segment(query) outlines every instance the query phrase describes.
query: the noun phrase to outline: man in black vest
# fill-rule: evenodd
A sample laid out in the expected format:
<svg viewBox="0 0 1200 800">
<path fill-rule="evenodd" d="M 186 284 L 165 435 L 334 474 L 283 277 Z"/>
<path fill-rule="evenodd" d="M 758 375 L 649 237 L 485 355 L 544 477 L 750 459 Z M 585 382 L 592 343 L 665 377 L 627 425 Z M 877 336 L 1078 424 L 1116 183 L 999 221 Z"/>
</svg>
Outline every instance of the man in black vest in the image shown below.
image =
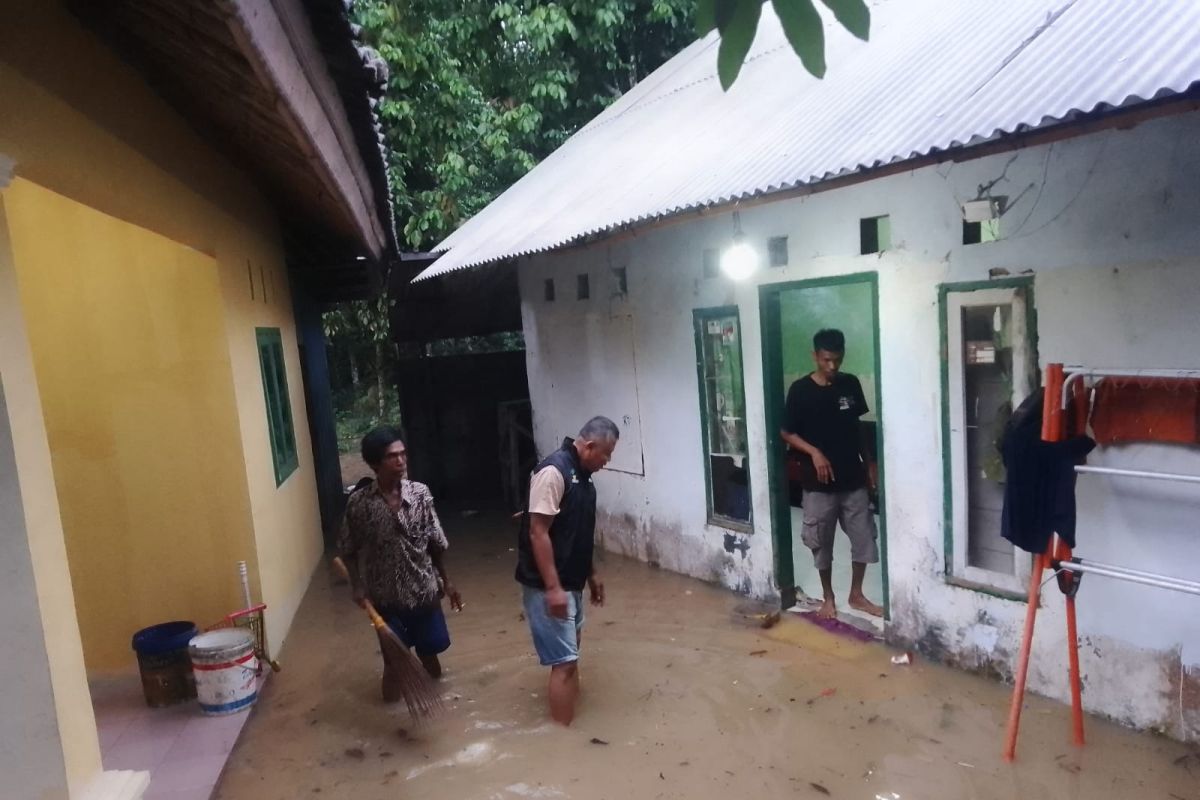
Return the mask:
<svg viewBox="0 0 1200 800">
<path fill-rule="evenodd" d="M 535 470 L 531 482 L 528 512 L 523 516 L 518 545 L 517 581 L 522 584 L 525 614 L 541 664 L 551 667 L 548 695 L 552 719 L 566 726 L 572 722 L 579 690 L 578 662 L 580 637 L 584 618 L 583 589 L 588 586 L 592 605 L 603 606 L 605 595 L 603 584 L 595 572 L 593 560 L 596 502 L 596 492 L 590 476 L 608 464 L 620 436 L 616 424 L 604 417 L 595 417 L 584 425 L 576 439 L 565 439 L 562 447 L 543 460 Z"/>
</svg>

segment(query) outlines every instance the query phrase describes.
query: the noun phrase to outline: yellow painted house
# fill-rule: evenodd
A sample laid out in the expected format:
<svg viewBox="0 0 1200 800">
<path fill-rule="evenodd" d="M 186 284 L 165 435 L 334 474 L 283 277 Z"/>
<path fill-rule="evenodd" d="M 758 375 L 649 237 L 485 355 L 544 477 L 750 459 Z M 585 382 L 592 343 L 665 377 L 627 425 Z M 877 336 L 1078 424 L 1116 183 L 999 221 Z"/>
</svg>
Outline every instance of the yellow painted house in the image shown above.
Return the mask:
<svg viewBox="0 0 1200 800">
<path fill-rule="evenodd" d="M 367 52 L 358 50 L 341 0 L 0 0 L 0 632 L 0 770 L 5 798 L 119 797 L 120 781 L 103 775 L 87 681 L 131 666 L 130 635 L 142 627 L 179 618 L 210 624 L 243 604 L 234 564 L 248 562 L 253 596 L 267 603 L 268 638 L 276 650 L 284 641 L 336 515 L 340 489 L 319 322 L 321 305 L 369 292 L 395 248 L 384 162 L 371 100 L 384 77 Z"/>
</svg>

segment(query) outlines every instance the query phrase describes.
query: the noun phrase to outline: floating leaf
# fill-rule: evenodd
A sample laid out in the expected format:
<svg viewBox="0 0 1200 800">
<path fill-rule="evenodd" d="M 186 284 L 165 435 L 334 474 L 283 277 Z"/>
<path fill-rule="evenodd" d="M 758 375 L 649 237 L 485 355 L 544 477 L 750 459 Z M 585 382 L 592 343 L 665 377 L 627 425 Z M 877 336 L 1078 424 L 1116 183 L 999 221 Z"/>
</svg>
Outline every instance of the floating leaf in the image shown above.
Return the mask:
<svg viewBox="0 0 1200 800">
<path fill-rule="evenodd" d="M 826 6 L 832 10 L 839 23 L 855 36 L 864 41 L 868 40 L 870 29 L 870 11 L 864 0 L 822 0 Z"/>
<path fill-rule="evenodd" d="M 702 37 L 717 27 L 716 18 L 716 8 L 717 0 L 698 0 L 695 13 L 695 23 L 697 36 Z"/>
<path fill-rule="evenodd" d="M 758 0 L 740 0 L 736 5 L 733 15 L 726 26 L 721 29 L 721 39 L 718 57 L 718 73 L 722 87 L 727 91 L 736 79 L 753 42 L 761 15 L 762 5 Z"/>
<path fill-rule="evenodd" d="M 824 53 L 824 36 L 822 19 L 810 0 L 773 0 L 773 5 L 779 18 L 787 39 L 807 70 L 817 78 L 823 78 L 826 68 Z"/>
</svg>

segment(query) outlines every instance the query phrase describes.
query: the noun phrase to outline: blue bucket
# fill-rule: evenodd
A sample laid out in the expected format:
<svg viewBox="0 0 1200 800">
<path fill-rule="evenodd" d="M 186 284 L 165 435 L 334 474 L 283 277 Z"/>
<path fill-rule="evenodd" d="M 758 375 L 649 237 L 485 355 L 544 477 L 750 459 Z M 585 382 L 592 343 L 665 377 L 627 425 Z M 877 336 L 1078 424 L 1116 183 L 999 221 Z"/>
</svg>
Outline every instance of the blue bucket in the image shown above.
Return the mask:
<svg viewBox="0 0 1200 800">
<path fill-rule="evenodd" d="M 194 622 L 186 621 L 174 621 L 144 628 L 133 635 L 131 645 L 137 656 L 144 696 L 148 705 L 152 707 L 162 707 L 196 698 L 196 690 L 188 653 L 188 642 L 200 632 Z"/>
</svg>

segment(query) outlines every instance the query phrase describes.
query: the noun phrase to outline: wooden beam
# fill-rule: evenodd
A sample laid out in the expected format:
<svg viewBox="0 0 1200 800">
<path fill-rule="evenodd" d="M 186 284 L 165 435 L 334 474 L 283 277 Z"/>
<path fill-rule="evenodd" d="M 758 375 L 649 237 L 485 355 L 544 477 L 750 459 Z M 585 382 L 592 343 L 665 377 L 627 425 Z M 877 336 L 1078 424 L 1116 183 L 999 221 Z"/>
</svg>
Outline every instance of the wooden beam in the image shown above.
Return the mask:
<svg viewBox="0 0 1200 800">
<path fill-rule="evenodd" d="M 369 173 L 360 153 L 339 95 L 299 0 L 225 0 L 225 5 L 233 12 L 229 23 L 230 31 L 255 71 L 277 95 L 276 107 L 285 123 L 289 125 L 332 196 L 337 197 L 348 210 L 363 247 L 377 260 L 384 255 L 388 241 L 375 200 Z"/>
</svg>

